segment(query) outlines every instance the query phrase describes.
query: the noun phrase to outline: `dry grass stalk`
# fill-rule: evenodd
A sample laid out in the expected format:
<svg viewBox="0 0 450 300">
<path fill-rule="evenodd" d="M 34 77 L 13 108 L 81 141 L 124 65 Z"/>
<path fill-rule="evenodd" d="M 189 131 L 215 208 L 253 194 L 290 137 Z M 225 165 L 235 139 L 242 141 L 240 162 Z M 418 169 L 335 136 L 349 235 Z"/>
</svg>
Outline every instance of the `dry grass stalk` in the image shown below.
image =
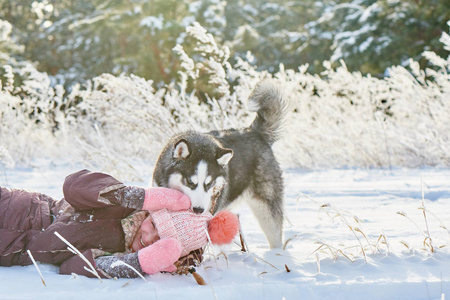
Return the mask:
<svg viewBox="0 0 450 300">
<path fill-rule="evenodd" d="M 340 248 L 339 250 L 338 248 L 337 253 L 339 253 L 346 258 L 351 262 L 353 263 L 355 261 L 353 260 L 346 255 Z"/>
<path fill-rule="evenodd" d="M 101 278 L 95 269 L 89 261 L 80 251 L 64 238 L 57 232 L 54 232 L 55 235 L 59 238 L 65 243 L 69 246 L 68 249 L 77 254 L 82 259 L 86 262 L 90 269 L 84 267 L 84 269 L 96 276 L 100 281 L 101 282 L 102 282 Z"/>
<path fill-rule="evenodd" d="M 427 237 L 425 233 L 421 229 L 414 220 L 413 220 L 404 212 L 400 212 L 400 211 L 396 213 L 406 218 L 412 222 L 410 223 L 413 223 L 422 235 L 424 235 L 425 239 Z"/>
<path fill-rule="evenodd" d="M 316 253 L 316 259 L 317 273 L 320 274 L 320 260 L 319 253 Z"/>
<path fill-rule="evenodd" d="M 353 229 L 357 232 L 361 233 L 365 239 L 367 243 L 367 244 L 370 248 L 371 249 L 372 253 L 376 253 L 375 252 L 372 247 L 372 246 L 367 237 L 359 228 L 356 227 Z"/>
<path fill-rule="evenodd" d="M 427 248 L 431 253 L 435 253 L 435 249 L 433 245 L 431 236 L 428 224 L 427 215 L 427 213 L 429 213 L 435 217 L 441 224 L 441 227 L 445 229 L 449 235 L 450 238 L 450 232 L 439 219 L 425 208 L 425 202 L 423 182 L 423 173 L 421 176 L 421 206 L 417 209 L 422 210 L 424 218 L 426 230 L 424 232 L 417 223 L 412 220 L 405 212 L 398 212 L 396 213 L 406 218 L 412 222 L 421 233 L 424 237 L 423 244 L 426 250 Z M 409 249 L 409 246 L 402 242 L 405 246 Z"/>
<path fill-rule="evenodd" d="M 241 251 L 244 252 L 248 252 L 246 247 L 242 232 L 241 227 L 239 224 L 239 235 L 241 247 Z"/>
<path fill-rule="evenodd" d="M 115 266 L 123 265 L 129 268 L 137 274 L 142 279 L 145 281 L 147 281 L 142 274 L 133 267 L 130 265 L 122 261 L 118 261 L 114 262 L 111 266 L 113 268 L 117 267 Z"/>
<path fill-rule="evenodd" d="M 321 244 L 317 249 L 312 252 L 317 254 L 316 255 L 316 257 L 320 249 L 324 248 L 328 249 L 331 255 L 335 260 L 337 259 L 336 252 L 332 250 L 334 249 L 333 247 L 326 244 L 322 242 L 315 242 Z"/>
<path fill-rule="evenodd" d="M 236 216 L 238 216 L 239 224 L 239 234 L 241 250 L 243 252 L 248 252 L 248 247 L 246 243 L 244 238 L 239 215 Z"/>
<path fill-rule="evenodd" d="M 192 271 L 192 274 L 194 278 L 199 285 L 207 285 L 205 281 L 202 277 L 202 276 L 198 274 L 198 273 L 194 271 L 193 273 Z"/>
<path fill-rule="evenodd" d="M 290 272 L 291 272 L 290 268 L 285 264 L 286 271 L 289 273 Z"/>
<path fill-rule="evenodd" d="M 218 199 L 221 194 L 222 190 L 223 187 L 214 187 L 213 190 L 212 203 L 210 211 L 211 214 L 213 214 Z"/>
<path fill-rule="evenodd" d="M 432 253 L 435 252 L 432 244 L 432 240 L 430 234 L 427 218 L 426 213 L 424 201 L 424 197 L 423 178 L 423 174 L 421 174 L 421 186 L 422 202 L 422 206 L 418 208 L 423 211 L 423 212 L 426 228 L 427 236 L 424 242 L 424 246 L 426 243 L 429 247 Z"/>
<path fill-rule="evenodd" d="M 400 211 L 396 213 L 406 218 L 412 222 L 416 227 L 423 236 L 424 234 L 424 237 L 426 237 L 425 233 L 423 231 L 414 220 L 413 220 L 404 212 L 400 212 Z"/>
<path fill-rule="evenodd" d="M 362 221 L 356 216 L 341 210 L 332 206 L 332 205 L 328 203 L 320 206 L 320 210 L 322 210 L 329 216 L 332 221 L 338 217 L 350 230 L 356 239 L 358 243 L 365 260 L 367 263 L 367 256 L 365 251 L 365 247 L 356 233 L 360 233 L 363 236 L 372 252 L 375 253 L 374 249 L 366 234 L 358 227 L 351 226 L 349 219 L 353 220 L 357 224 L 362 225 Z M 330 209 L 334 214 L 329 213 Z"/>
<path fill-rule="evenodd" d="M 268 273 L 265 271 L 262 272 L 257 275 L 260 276 Z"/>
<path fill-rule="evenodd" d="M 354 261 L 346 254 L 341 249 L 337 249 L 334 247 L 325 243 L 321 242 L 316 242 L 322 244 L 312 253 L 316 253 L 316 257 L 321 249 L 322 251 L 322 248 L 326 248 L 331 254 L 331 255 L 335 261 L 338 259 L 340 253 L 343 257 L 344 257 L 348 259 L 349 261 L 353 263 Z"/>
<path fill-rule="evenodd" d="M 227 269 L 229 269 L 229 264 L 228 257 L 224 251 L 223 253 L 222 249 L 219 254 L 216 255 L 211 245 L 212 245 L 209 234 L 207 232 L 207 237 L 210 243 L 207 246 L 204 251 L 203 256 L 209 256 L 213 258 L 216 266 L 216 269 L 219 269 L 219 266 L 217 261 L 220 255 L 221 255 L 225 258 L 226 266 L 227 264 Z M 207 267 L 210 268 L 212 267 Z"/>
<path fill-rule="evenodd" d="M 267 264 L 277 270 L 280 270 L 277 267 L 265 260 L 254 254 L 250 254 L 251 256 L 255 258 L 255 260 L 259 260 Z"/>
<path fill-rule="evenodd" d="M 440 225 L 439 227 L 440 227 L 446 231 L 447 231 L 447 232 L 449 236 L 449 241 L 450 239 L 450 231 L 438 217 L 432 212 L 424 207 L 419 208 L 422 209 L 428 213 L 426 214 L 428 214 L 432 216 L 438 221 Z"/>
<path fill-rule="evenodd" d="M 44 280 L 41 272 L 33 256 L 32 255 L 30 250 L 27 250 L 27 253 L 32 261 L 35 267 L 38 272 L 42 282 L 45 287 L 46 285 L 46 284 Z"/>
<path fill-rule="evenodd" d="M 335 207 L 329 203 L 320 205 L 319 210 L 324 212 L 333 222 L 337 219 L 347 227 L 352 233 L 359 245 L 357 245 L 343 249 L 338 249 L 322 241 L 318 242 L 321 245 L 312 253 L 327 250 L 336 261 L 340 255 L 346 258 L 351 262 L 355 262 L 356 256 L 347 252 L 348 249 L 357 247 L 363 255 L 366 262 L 367 262 L 367 256 L 366 251 L 369 250 L 373 253 L 381 252 L 379 245 L 381 243 L 386 245 L 388 252 L 390 251 L 387 239 L 384 233 L 380 234 L 376 243 L 372 243 L 368 235 L 360 228 L 364 222 L 358 217 L 350 213 Z M 287 239 L 282 250 L 285 250 L 289 242 L 290 242 L 298 236 L 294 234 L 291 238 Z M 297 200 L 304 196 L 310 199 L 315 203 L 318 202 L 306 195 L 301 195 Z M 359 234 L 363 236 L 365 243 L 360 239 Z"/>
<path fill-rule="evenodd" d="M 388 252 L 390 252 L 389 245 L 387 241 L 387 239 L 384 233 L 384 231 L 378 238 L 376 245 L 375 245 L 378 251 L 380 251 L 378 246 L 380 243 L 385 244 Z"/>
<path fill-rule="evenodd" d="M 286 250 L 287 244 L 294 239 L 298 237 L 298 234 L 295 234 L 295 235 L 286 240 L 283 247 L 283 250 Z"/>
<path fill-rule="evenodd" d="M 210 279 L 208 275 L 208 271 L 207 273 L 205 268 L 204 271 L 205 269 L 205 274 L 208 280 L 208 282 L 210 282 L 209 286 L 211 287 L 211 290 L 213 294 L 215 300 L 218 300 L 218 298 L 215 292 L 214 288 Z"/>
<path fill-rule="evenodd" d="M 348 226 L 355 237 L 360 245 L 361 250 L 363 254 L 365 260 L 367 263 L 367 259 L 366 254 L 364 250 L 364 247 L 361 242 L 357 235 L 356 236 L 356 232 L 350 225 L 346 225 Z"/>
<path fill-rule="evenodd" d="M 207 249 L 213 253 L 211 254 L 214 259 L 216 266 L 217 270 L 219 268 L 218 265 L 217 261 L 217 257 L 214 252 L 214 251 L 210 245 L 212 245 L 211 239 L 208 232 L 206 228 L 205 227 L 205 232 L 208 240 L 209 242 L 209 244 L 208 244 L 206 249 L 205 248 L 205 253 Z"/>
<path fill-rule="evenodd" d="M 428 250 L 429 248 L 431 252 L 435 252 L 434 247 L 433 248 L 431 238 L 427 237 L 426 237 L 423 242 L 423 245 L 426 249 L 428 246 Z"/>
<path fill-rule="evenodd" d="M 409 244 L 405 241 L 404 242 L 403 240 L 399 242 L 404 245 L 409 251 L 410 249 L 410 248 Z"/>
<path fill-rule="evenodd" d="M 225 252 L 221 251 L 218 255 L 218 256 L 223 255 L 225 259 L 227 265 L 227 269 L 229 269 L 229 263 L 228 258 Z"/>
</svg>

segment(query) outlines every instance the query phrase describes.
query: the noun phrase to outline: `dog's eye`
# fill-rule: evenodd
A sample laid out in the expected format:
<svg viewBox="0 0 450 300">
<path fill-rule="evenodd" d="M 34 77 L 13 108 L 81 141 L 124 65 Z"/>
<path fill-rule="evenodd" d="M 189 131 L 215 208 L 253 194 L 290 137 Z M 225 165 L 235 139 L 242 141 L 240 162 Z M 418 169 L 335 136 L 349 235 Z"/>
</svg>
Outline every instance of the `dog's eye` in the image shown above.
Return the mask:
<svg viewBox="0 0 450 300">
<path fill-rule="evenodd" d="M 205 183 L 204 186 L 205 191 L 207 191 L 214 185 L 214 181 L 210 181 L 209 183 Z"/>
<path fill-rule="evenodd" d="M 184 184 L 188 186 L 189 188 L 193 189 L 197 188 L 197 184 L 193 182 L 190 178 L 186 178 L 185 176 L 184 180 Z"/>
</svg>

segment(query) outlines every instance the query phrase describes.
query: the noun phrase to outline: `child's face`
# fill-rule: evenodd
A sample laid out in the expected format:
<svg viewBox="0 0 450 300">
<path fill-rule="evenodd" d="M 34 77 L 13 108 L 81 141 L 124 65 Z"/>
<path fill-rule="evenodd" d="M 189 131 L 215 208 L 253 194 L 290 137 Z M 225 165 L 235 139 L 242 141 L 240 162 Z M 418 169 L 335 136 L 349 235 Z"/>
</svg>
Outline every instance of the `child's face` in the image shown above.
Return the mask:
<svg viewBox="0 0 450 300">
<path fill-rule="evenodd" d="M 132 243 L 132 250 L 135 252 L 147 246 L 152 244 L 158 240 L 160 239 L 152 218 L 150 214 L 143 222 L 138 230 L 134 239 Z"/>
</svg>

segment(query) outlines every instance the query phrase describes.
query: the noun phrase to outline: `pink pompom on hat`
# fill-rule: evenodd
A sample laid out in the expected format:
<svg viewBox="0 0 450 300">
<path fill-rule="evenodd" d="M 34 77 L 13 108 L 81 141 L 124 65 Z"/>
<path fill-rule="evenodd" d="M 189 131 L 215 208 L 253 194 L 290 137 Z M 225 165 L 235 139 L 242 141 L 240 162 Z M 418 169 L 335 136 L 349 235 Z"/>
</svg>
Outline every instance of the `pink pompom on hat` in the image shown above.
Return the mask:
<svg viewBox="0 0 450 300">
<path fill-rule="evenodd" d="M 160 239 L 175 238 L 181 243 L 182 249 L 181 256 L 185 256 L 194 250 L 204 247 L 208 243 L 207 231 L 212 243 L 217 245 L 230 244 L 239 230 L 239 220 L 235 214 L 226 210 L 220 212 L 213 217 L 209 212 L 198 214 L 188 210 L 178 211 L 172 211 L 165 209 L 154 211 L 149 211 L 152 217 L 159 235 Z"/>
</svg>

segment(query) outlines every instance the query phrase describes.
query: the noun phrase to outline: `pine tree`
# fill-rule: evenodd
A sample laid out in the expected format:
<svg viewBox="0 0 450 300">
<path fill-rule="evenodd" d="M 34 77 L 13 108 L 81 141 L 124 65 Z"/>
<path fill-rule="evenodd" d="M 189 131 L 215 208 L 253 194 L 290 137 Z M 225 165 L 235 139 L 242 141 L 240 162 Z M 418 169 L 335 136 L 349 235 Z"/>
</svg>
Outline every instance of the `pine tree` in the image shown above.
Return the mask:
<svg viewBox="0 0 450 300">
<path fill-rule="evenodd" d="M 49 74 L 55 83 L 62 83 L 68 86 L 76 82 L 81 82 L 103 73 L 122 74 L 135 74 L 154 81 L 156 85 L 169 84 L 178 76 L 180 61 L 173 48 L 180 43 L 188 54 L 195 48 L 195 42 L 186 38 L 185 28 L 197 22 L 214 35 L 215 41 L 230 48 L 230 63 L 234 64 L 238 58 L 245 58 L 250 51 L 255 59 L 253 63 L 261 70 L 276 72 L 281 62 L 287 68 L 297 69 L 300 65 L 309 64 L 309 72 L 317 73 L 323 71 L 323 61 L 330 60 L 335 64 L 343 58 L 349 70 L 381 75 L 392 65 L 400 64 L 410 58 L 418 60 L 424 50 L 434 51 L 441 56 L 447 55 L 438 40 L 450 17 L 450 1 L 434 0 L 426 2 L 418 0 L 285 0 L 262 1 L 258 0 L 135 0 L 131 1 L 113 0 L 0 0 L 0 19 L 12 24 L 12 34 L 15 39 L 14 43 L 22 45 L 25 50 L 19 54 L 12 51 L 9 57 L 36 63 L 38 69 Z M 199 63 L 205 58 L 194 56 Z"/>
<path fill-rule="evenodd" d="M 401 64 L 411 58 L 418 60 L 424 50 L 434 51 L 440 55 L 445 55 L 439 41 L 440 36 L 446 28 L 446 23 L 450 18 L 450 2 L 437 0 L 427 2 L 412 0 L 354 0 L 352 1 L 340 1 L 326 9 L 322 17 L 308 25 L 309 31 L 309 40 L 306 52 L 312 53 L 312 44 L 319 40 L 325 44 L 330 49 L 322 49 L 323 53 L 328 53 L 331 61 L 336 62 L 340 59 L 344 59 L 347 66 L 350 70 L 359 70 L 365 73 L 382 75 L 389 66 Z"/>
</svg>

